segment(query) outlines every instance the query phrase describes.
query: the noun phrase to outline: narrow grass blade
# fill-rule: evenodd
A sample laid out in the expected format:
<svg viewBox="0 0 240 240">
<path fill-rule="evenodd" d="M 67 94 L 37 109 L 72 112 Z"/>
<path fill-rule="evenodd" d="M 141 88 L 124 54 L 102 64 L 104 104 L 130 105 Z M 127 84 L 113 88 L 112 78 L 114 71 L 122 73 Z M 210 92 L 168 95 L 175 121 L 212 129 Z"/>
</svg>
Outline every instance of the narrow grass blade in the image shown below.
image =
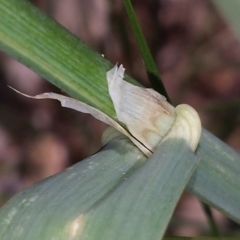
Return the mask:
<svg viewBox="0 0 240 240">
<path fill-rule="evenodd" d="M 201 204 L 207 218 L 210 229 L 211 235 L 214 237 L 218 237 L 220 236 L 216 221 L 215 220 L 213 215 L 212 212 L 211 208 L 206 204 L 202 202 L 201 203 Z"/>
<path fill-rule="evenodd" d="M 158 71 L 146 42 L 140 27 L 138 21 L 131 3 L 131 0 L 123 0 L 130 21 L 137 41 L 143 60 L 147 71 L 148 76 L 153 88 L 168 99 L 168 101 L 170 100 L 163 84 Z"/>
</svg>

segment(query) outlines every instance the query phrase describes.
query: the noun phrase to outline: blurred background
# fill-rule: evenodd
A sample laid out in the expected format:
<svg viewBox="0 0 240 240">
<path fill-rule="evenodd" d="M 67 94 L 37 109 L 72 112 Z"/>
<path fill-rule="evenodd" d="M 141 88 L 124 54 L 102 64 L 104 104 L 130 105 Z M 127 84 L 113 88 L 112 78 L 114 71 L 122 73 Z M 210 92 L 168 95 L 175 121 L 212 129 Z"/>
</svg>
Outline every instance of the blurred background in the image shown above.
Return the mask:
<svg viewBox="0 0 240 240">
<path fill-rule="evenodd" d="M 147 0 L 132 0 L 136 12 L 145 36 L 169 95 L 173 104 L 186 103 L 193 106 L 200 114 L 203 126 L 239 152 L 240 150 L 240 46 L 232 31 L 211 0 Z M 1 80 L 0 97 L 0 206 L 16 193 L 42 179 L 52 175 L 98 151 L 101 146 L 101 135 L 106 126 L 102 123 L 89 116 L 67 109 L 61 108 L 58 102 L 50 100 L 38 100 L 28 99 L 15 93 L 7 87 L 9 85 L 25 93 L 32 95 L 49 91 L 58 92 L 57 88 L 50 84 L 32 71 L 0 51 L 0 76 Z M 98 52 L 114 63 L 118 62 L 124 65 L 126 72 L 147 87 L 151 87 L 126 13 L 121 0 L 110 1 L 106 0 L 32 0 L 33 4 L 81 39 Z M 205 236 L 210 234 L 208 224 L 200 203 L 194 196 L 184 193 L 173 218 L 167 234 L 182 236 Z M 214 210 L 214 215 L 223 235 L 233 236 L 240 233 L 240 227 Z"/>
</svg>

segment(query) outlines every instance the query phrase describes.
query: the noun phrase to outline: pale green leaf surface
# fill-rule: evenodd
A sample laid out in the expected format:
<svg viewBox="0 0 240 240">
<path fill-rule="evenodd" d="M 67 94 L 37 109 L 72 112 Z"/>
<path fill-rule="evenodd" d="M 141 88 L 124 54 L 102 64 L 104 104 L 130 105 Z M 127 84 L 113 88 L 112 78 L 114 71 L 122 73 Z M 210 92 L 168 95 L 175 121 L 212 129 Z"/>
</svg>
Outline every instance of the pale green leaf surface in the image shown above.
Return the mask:
<svg viewBox="0 0 240 240">
<path fill-rule="evenodd" d="M 131 239 L 160 239 L 164 232 L 178 200 L 189 178 L 198 163 L 197 158 L 189 149 L 184 141 L 169 140 L 162 144 L 153 156 L 144 163 L 145 158 L 127 139 L 118 137 L 93 156 L 79 163 L 52 177 L 46 179 L 36 184 L 17 195 L 8 202 L 0 212 L 0 240 L 14 239 L 21 240 L 81 239 L 101 240 L 122 239 L 126 240 Z"/>
<path fill-rule="evenodd" d="M 70 235 L 68 225 L 81 214 L 89 211 L 92 206 L 106 197 L 109 192 L 122 182 L 126 175 L 143 163 L 146 159 L 139 150 L 129 143 L 125 138 L 118 138 L 112 141 L 99 152 L 86 160 L 80 162 L 60 173 L 44 180 L 38 183 L 18 194 L 7 203 L 0 211 L 0 240 L 16 239 L 33 240 L 67 239 Z"/>
<path fill-rule="evenodd" d="M 203 130 L 201 139 L 196 153 L 201 159 L 200 163 L 189 181 L 187 189 L 203 201 L 218 209 L 220 211 L 240 224 L 240 156 L 234 150 L 229 147 L 224 143 L 214 136 L 205 130 Z"/>
<path fill-rule="evenodd" d="M 131 218 L 137 219 L 154 218 L 170 217 L 173 208 L 167 208 L 174 203 L 165 200 L 165 204 L 160 204 L 158 213 L 146 207 L 161 202 L 162 195 L 158 192 L 168 183 L 169 194 L 180 191 L 181 187 L 174 187 L 174 183 L 178 183 L 176 179 L 177 175 L 172 172 L 170 181 L 164 179 L 173 169 L 169 169 L 169 165 L 165 165 L 161 160 L 163 156 L 169 158 L 168 154 L 175 150 L 181 155 L 182 149 L 175 149 L 170 145 L 165 149 L 160 147 L 153 157 L 160 155 L 155 163 L 152 158 L 140 167 L 145 160 L 142 154 L 128 141 L 124 139 L 112 142 L 100 152 L 92 157 L 55 176 L 37 184 L 12 199 L 0 212 L 1 223 L 0 228 L 0 236 L 2 240 L 3 233 L 11 237 L 23 228 L 23 221 L 27 227 L 30 222 L 26 222 L 27 216 L 34 215 L 34 222 L 31 218 L 31 229 L 35 229 L 31 234 L 39 233 L 42 240 L 45 235 L 59 233 L 60 239 L 65 239 L 65 231 L 60 233 L 58 229 L 63 229 L 69 219 L 86 223 L 86 230 L 81 232 L 81 236 L 87 239 L 86 231 L 90 228 L 92 234 L 101 232 L 103 239 L 107 236 L 112 236 L 114 232 L 121 231 L 124 218 L 130 219 L 128 202 L 131 206 L 134 213 Z M 221 158 L 219 149 L 227 147 L 219 140 L 215 141 L 215 137 L 204 131 L 197 154 L 212 156 L 205 161 L 201 159 L 188 184 L 188 190 L 221 211 L 226 208 L 228 216 L 239 222 L 239 183 L 230 169 L 239 166 L 239 156 L 233 152 L 230 148 L 224 152 L 225 158 Z M 138 224 L 138 231 L 131 228 L 127 234 L 133 234 L 134 238 L 146 223 L 142 220 Z M 107 222 L 108 226 L 114 223 L 118 223 L 111 227 L 111 231 L 104 232 L 101 227 Z M 139 204 L 144 205 L 148 211 L 138 211 Z M 163 177 L 162 181 L 157 181 L 154 171 L 159 177 Z M 223 167 L 228 162 L 233 163 L 232 167 Z M 39 227 L 43 221 L 42 229 L 49 229 L 43 233 Z M 214 150 L 209 147 L 214 140 Z M 160 235 L 164 232 L 158 231 L 154 233 Z M 131 193 L 137 194 L 133 200 Z M 173 196 L 166 195 L 169 201 Z M 230 200 L 229 208 L 225 207 Z M 148 169 L 147 175 L 144 169 Z M 162 210 L 164 214 L 158 214 Z M 154 234 L 152 228 L 150 234 Z M 207 154 L 211 150 L 211 155 Z M 181 164 L 184 168 L 186 165 Z M 211 171 L 215 172 L 214 176 Z M 116 215 L 112 214 L 116 211 Z M 28 232 L 29 236 L 33 236 Z"/>
<path fill-rule="evenodd" d="M 114 191 L 110 194 L 108 198 L 98 204 L 86 214 L 86 227 L 81 234 L 82 239 L 96 239 L 103 240 L 107 239 L 130 240 L 134 239 L 143 240 L 158 240 L 162 238 L 174 209 L 188 180 L 196 166 L 198 162 L 198 158 L 190 151 L 186 143 L 180 140 L 168 140 L 162 144 L 145 163 L 141 168 L 125 178 L 123 183 Z M 107 224 L 108 228 L 105 227 Z"/>
</svg>

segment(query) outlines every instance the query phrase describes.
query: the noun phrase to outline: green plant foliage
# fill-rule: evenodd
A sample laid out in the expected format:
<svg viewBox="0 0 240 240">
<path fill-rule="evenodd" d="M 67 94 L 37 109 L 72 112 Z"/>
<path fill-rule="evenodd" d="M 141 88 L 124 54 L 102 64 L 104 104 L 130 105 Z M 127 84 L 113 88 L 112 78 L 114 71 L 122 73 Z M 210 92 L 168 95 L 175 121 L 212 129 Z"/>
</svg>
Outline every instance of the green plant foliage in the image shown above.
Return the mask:
<svg viewBox="0 0 240 240">
<path fill-rule="evenodd" d="M 21 0 L 10 0 L 8 1 L 0 0 L 0 48 L 5 51 L 13 57 L 27 66 L 70 95 L 91 105 L 96 107 L 109 115 L 115 115 L 112 103 L 108 95 L 106 76 L 106 71 L 112 67 L 112 64 L 100 55 L 96 53 L 80 40 L 54 21 L 42 13 L 27 1 Z M 102 94 L 95 94 L 100 92 Z"/>
<path fill-rule="evenodd" d="M 125 137 L 120 136 L 114 139 L 99 152 L 93 156 L 72 166 L 64 171 L 34 185 L 12 198 L 0 212 L 0 240 L 15 239 L 23 240 L 38 239 L 97 239 L 112 239 L 160 239 L 164 233 L 177 202 L 188 180 L 197 164 L 197 157 L 189 149 L 184 141 L 169 140 L 162 144 L 153 156 L 147 161 L 140 151 L 133 146 Z"/>
<path fill-rule="evenodd" d="M 195 155 L 189 151 L 183 142 L 165 142 L 147 162 L 142 154 L 124 138 L 117 138 L 111 142 L 98 153 L 66 170 L 31 187 L 10 200 L 0 211 L 0 239 L 68 239 L 77 239 L 81 235 L 83 239 L 88 239 L 90 232 L 95 239 L 112 239 L 122 233 L 122 239 L 160 239 L 166 228 L 173 210 L 196 164 L 196 154 L 199 159 L 199 163 L 186 188 L 205 202 L 216 208 L 240 224 L 240 191 L 239 187 L 240 159 L 238 154 L 206 131 L 203 131 L 199 147 Z M 88 47 L 65 29 L 35 8 L 29 2 L 21 0 L 0 0 L 0 48 L 35 71 L 72 96 L 93 106 L 116 119 L 112 103 L 107 91 L 106 72 L 111 68 L 112 64 Z M 135 82 L 130 77 L 126 76 L 126 81 Z"/>
<path fill-rule="evenodd" d="M 237 222 L 240 223 L 240 190 L 239 186 L 240 180 L 240 159 L 239 155 L 232 149 L 225 144 L 217 138 L 205 130 L 203 130 L 201 139 L 196 153 L 201 159 L 199 164 L 188 184 L 187 189 L 195 195 L 201 200 L 207 203 Z"/>
</svg>

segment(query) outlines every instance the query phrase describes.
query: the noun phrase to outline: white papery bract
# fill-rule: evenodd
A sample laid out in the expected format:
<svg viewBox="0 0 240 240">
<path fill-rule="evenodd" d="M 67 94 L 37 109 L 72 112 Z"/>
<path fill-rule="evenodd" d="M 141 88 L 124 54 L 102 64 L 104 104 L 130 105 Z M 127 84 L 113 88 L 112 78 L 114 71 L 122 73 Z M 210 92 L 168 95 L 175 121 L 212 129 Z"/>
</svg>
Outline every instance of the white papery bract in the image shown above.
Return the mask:
<svg viewBox="0 0 240 240">
<path fill-rule="evenodd" d="M 133 85 L 123 80 L 125 70 L 121 64 L 120 67 L 115 66 L 115 67 L 108 71 L 106 75 L 108 84 L 108 88 L 109 94 L 112 100 L 117 117 L 118 122 L 106 114 L 95 108 L 75 99 L 54 93 L 45 93 L 34 96 L 30 96 L 22 93 L 12 88 L 15 91 L 27 97 L 38 99 L 55 99 L 60 101 L 62 106 L 76 110 L 81 112 L 90 114 L 95 118 L 113 127 L 128 137 L 145 155 L 150 156 L 161 142 L 171 138 L 183 138 L 194 152 L 199 142 L 201 131 L 201 123 L 197 112 L 191 107 L 185 104 L 184 105 L 180 105 L 175 108 L 167 102 L 165 97 L 152 89 L 145 88 Z"/>
</svg>

